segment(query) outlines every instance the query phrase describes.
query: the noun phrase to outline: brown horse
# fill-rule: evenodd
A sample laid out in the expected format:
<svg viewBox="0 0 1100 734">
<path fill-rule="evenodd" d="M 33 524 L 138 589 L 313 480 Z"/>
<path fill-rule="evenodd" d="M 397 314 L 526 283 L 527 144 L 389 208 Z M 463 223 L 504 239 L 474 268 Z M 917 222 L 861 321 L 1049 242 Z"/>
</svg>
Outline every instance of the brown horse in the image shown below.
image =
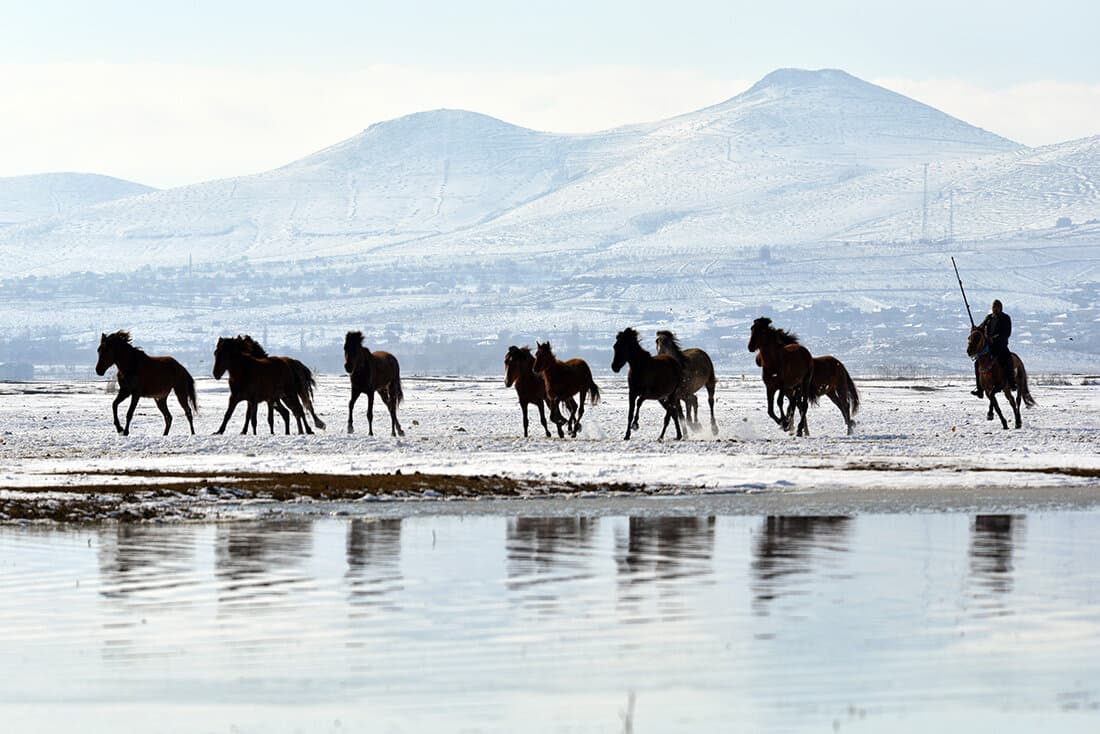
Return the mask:
<svg viewBox="0 0 1100 734">
<path fill-rule="evenodd" d="M 404 400 L 398 360 L 390 353 L 383 351 L 372 352 L 364 346 L 364 335 L 359 331 L 346 333 L 344 348 L 345 358 L 345 370 L 350 374 L 351 388 L 347 428 L 349 434 L 353 432 L 353 408 L 360 394 L 366 393 L 368 401 L 368 434 L 373 436 L 373 414 L 374 392 L 378 393 L 389 412 L 391 419 L 391 436 L 405 436 L 397 416 L 397 406 Z"/>
<path fill-rule="evenodd" d="M 214 353 L 213 377 L 220 379 L 227 371 L 229 375 L 230 393 L 229 403 L 221 425 L 215 434 L 223 433 L 238 403 L 245 400 L 248 404 L 245 425 L 242 434 L 246 433 L 250 422 L 255 432 L 256 422 L 256 406 L 261 402 L 266 402 L 272 408 L 281 401 L 286 403 L 295 416 L 299 433 L 313 433 L 303 410 L 301 399 L 303 388 L 295 371 L 284 361 L 266 356 L 254 356 L 259 345 L 246 335 L 232 338 L 219 338 Z M 289 420 L 286 429 L 289 434 Z"/>
<path fill-rule="evenodd" d="M 566 421 L 561 415 L 557 404 L 564 401 L 569 410 L 568 429 L 571 436 L 575 437 L 581 429 L 581 420 L 584 414 L 586 397 L 590 392 L 592 405 L 599 404 L 600 392 L 593 380 L 590 368 L 583 359 L 576 358 L 565 361 L 561 361 L 556 358 L 549 342 L 541 343 L 537 342 L 535 361 L 532 367 L 534 372 L 542 375 L 548 403 L 551 408 L 551 417 L 559 426 Z M 574 396 L 579 394 L 579 406 L 569 400 Z"/>
<path fill-rule="evenodd" d="M 313 404 L 313 398 L 316 382 L 311 370 L 296 358 L 268 355 L 262 346 L 249 335 L 238 336 L 246 349 L 247 353 L 256 358 L 267 358 L 284 362 L 292 372 L 294 380 L 293 388 L 305 409 L 310 413 L 317 428 L 324 430 L 327 426 L 316 413 Z M 274 423 L 273 412 L 278 411 L 283 419 L 286 431 L 289 435 L 289 412 L 281 399 L 268 403 L 268 420 L 269 430 L 274 434 Z M 256 433 L 257 405 L 250 401 L 246 415 L 245 433 L 250 423 L 254 434 Z"/>
<path fill-rule="evenodd" d="M 680 399 L 684 401 L 684 411 L 687 422 L 696 430 L 702 428 L 698 418 L 699 402 L 695 394 L 702 386 L 707 389 L 711 423 L 711 433 L 718 436 L 718 428 L 714 413 L 714 399 L 716 384 L 714 367 L 711 358 L 703 349 L 691 348 L 681 351 L 677 338 L 671 331 L 661 330 L 656 333 L 657 354 L 662 355 L 667 354 L 682 361 L 684 365 L 683 382 L 678 394 Z"/>
<path fill-rule="evenodd" d="M 793 425 L 794 409 L 799 408 L 800 420 L 797 427 L 797 436 L 809 435 L 806 417 L 809 401 L 818 399 L 812 388 L 814 365 L 813 357 L 806 348 L 798 343 L 798 336 L 772 326 L 771 318 L 761 317 L 753 322 L 748 348 L 750 352 L 759 352 L 759 362 L 766 373 L 772 374 L 790 399 L 790 404 L 785 421 L 788 428 Z M 771 413 L 769 400 L 769 415 L 775 416 Z"/>
<path fill-rule="evenodd" d="M 128 435 L 133 414 L 140 397 L 152 397 L 165 420 L 164 436 L 168 434 L 173 420 L 167 406 L 167 396 L 174 391 L 189 423 L 191 434 L 195 434 L 192 411 L 198 412 L 194 379 L 178 361 L 169 356 L 151 357 L 139 348 L 132 346 L 129 332 L 120 330 L 110 335 L 102 334 L 95 371 L 100 377 L 113 365 L 117 365 L 118 394 L 112 405 L 115 429 L 123 435 Z M 132 399 L 127 411 L 125 427 L 120 423 L 117 410 L 120 403 L 128 397 Z"/>
<path fill-rule="evenodd" d="M 1023 363 L 1015 352 L 1011 354 L 1016 371 L 1017 394 L 1015 398 L 1005 379 L 1004 371 L 999 361 L 993 356 L 989 339 L 980 328 L 972 328 L 968 337 L 967 354 L 977 362 L 982 388 L 990 403 L 986 420 L 992 420 L 995 412 L 1000 419 L 1003 429 L 1008 430 L 1008 424 L 1002 412 L 996 397 L 997 392 L 1003 392 L 1014 412 L 1015 428 L 1022 428 L 1022 421 L 1020 406 L 1022 402 L 1030 408 L 1036 405 L 1029 391 L 1026 371 Z"/>
<path fill-rule="evenodd" d="M 529 347 L 510 346 L 505 358 L 505 387 L 514 387 L 520 403 L 523 418 L 524 438 L 528 437 L 529 418 L 528 413 L 528 404 L 534 404 L 538 409 L 541 422 L 547 437 L 551 437 L 545 414 L 545 406 L 548 404 L 544 380 L 533 371 L 534 357 Z M 559 418 L 554 419 L 560 437 L 564 437 L 562 426 L 564 419 Z M 571 411 L 576 409 L 576 401 L 570 398 L 565 401 Z M 551 417 L 561 414 L 551 405 Z"/>
<path fill-rule="evenodd" d="M 855 424 L 853 417 L 858 411 L 860 406 L 860 397 L 854 382 L 843 363 L 831 356 L 814 357 L 811 403 L 816 404 L 817 398 L 823 395 L 828 397 L 838 408 L 841 412 L 847 428 L 847 434 L 852 435 Z M 762 379 L 766 385 L 769 416 L 785 430 L 789 428 L 783 417 L 777 416 L 772 411 L 773 398 L 778 392 L 777 408 L 782 416 L 784 398 L 788 397 L 779 383 L 777 376 L 766 369 L 762 369 Z M 758 365 L 762 366 L 762 356 L 758 354 L 756 360 Z"/>
<path fill-rule="evenodd" d="M 629 364 L 628 381 L 628 420 L 624 440 L 629 440 L 637 411 L 645 399 L 656 399 L 666 410 L 662 431 L 658 440 L 663 439 L 671 419 L 675 424 L 677 441 L 683 438 L 679 418 L 679 397 L 684 370 L 684 363 L 672 355 L 653 356 L 640 345 L 638 334 L 633 328 L 627 328 L 617 334 L 611 368 L 618 373 L 624 365 Z"/>
</svg>

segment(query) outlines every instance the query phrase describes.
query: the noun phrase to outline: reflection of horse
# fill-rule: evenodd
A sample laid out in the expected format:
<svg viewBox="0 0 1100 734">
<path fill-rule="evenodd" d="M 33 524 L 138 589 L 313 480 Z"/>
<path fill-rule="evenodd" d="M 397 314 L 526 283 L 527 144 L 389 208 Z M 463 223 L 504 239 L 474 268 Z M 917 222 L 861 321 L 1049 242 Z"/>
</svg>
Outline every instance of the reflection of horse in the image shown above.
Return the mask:
<svg viewBox="0 0 1100 734">
<path fill-rule="evenodd" d="M 716 381 L 714 367 L 711 359 L 705 351 L 697 348 L 689 348 L 681 351 L 676 337 L 671 331 L 661 330 L 656 333 L 657 354 L 667 354 L 680 359 L 684 365 L 684 372 L 678 396 L 684 403 L 685 417 L 695 431 L 701 428 L 698 415 L 700 402 L 695 394 L 702 386 L 707 388 L 712 434 L 717 436 L 718 428 L 714 413 L 714 400 Z"/>
<path fill-rule="evenodd" d="M 351 388 L 347 428 L 349 433 L 353 433 L 353 408 L 360 394 L 366 393 L 368 402 L 367 414 L 368 420 L 368 434 L 373 436 L 373 413 L 374 393 L 378 393 L 391 415 L 391 436 L 405 436 L 397 416 L 397 408 L 404 398 L 401 383 L 399 361 L 391 354 L 384 351 L 371 351 L 364 346 L 364 335 L 359 331 L 349 331 L 346 335 L 344 347 L 345 359 L 345 370 L 350 374 Z"/>
<path fill-rule="evenodd" d="M 971 329 L 968 339 L 967 354 L 977 362 L 981 386 L 990 403 L 986 420 L 993 420 L 994 410 L 1000 419 L 1004 429 L 1008 430 L 1008 425 L 996 398 L 996 392 L 1003 392 L 1014 412 L 1015 428 L 1019 429 L 1022 425 L 1020 405 L 1025 404 L 1030 408 L 1036 404 L 1029 391 L 1026 371 L 1023 363 L 1015 352 L 1011 354 L 1016 370 L 1017 395 L 1014 397 L 1005 379 L 1004 371 L 999 361 L 994 357 L 989 339 L 981 329 L 975 327 Z"/>
<path fill-rule="evenodd" d="M 678 395 L 684 370 L 683 362 L 671 355 L 652 355 L 640 345 L 637 331 L 632 328 L 626 328 L 618 334 L 615 341 L 612 368 L 614 372 L 619 372 L 625 364 L 629 364 L 628 381 L 628 410 L 627 427 L 624 440 L 630 439 L 636 413 L 645 399 L 656 399 L 666 410 L 662 431 L 658 440 L 664 439 L 670 419 L 675 423 L 677 441 L 683 437 L 679 417 L 680 412 Z"/>
<path fill-rule="evenodd" d="M 173 420 L 167 406 L 167 396 L 174 391 L 189 423 L 191 434 L 195 433 L 193 423 L 192 410 L 198 411 L 194 380 L 187 370 L 175 359 L 168 356 L 150 357 L 143 350 L 132 346 L 129 332 L 120 330 L 110 335 L 102 334 L 95 371 L 100 377 L 113 365 L 117 365 L 118 394 L 112 405 L 115 429 L 123 435 L 129 435 L 129 429 L 136 406 L 141 397 L 152 397 L 165 420 L 164 436 L 168 434 Z M 120 424 L 117 409 L 119 404 L 128 397 L 132 399 L 127 411 L 125 427 Z"/>
<path fill-rule="evenodd" d="M 766 373 L 774 375 L 777 382 L 790 398 L 790 404 L 785 421 L 788 431 L 793 424 L 794 409 L 798 408 L 801 414 L 797 429 L 797 435 L 809 435 L 806 419 L 806 413 L 810 400 L 816 402 L 817 397 L 812 388 L 814 365 L 812 354 L 799 343 L 796 335 L 774 327 L 770 318 L 760 317 L 753 322 L 748 348 L 750 352 L 759 351 L 758 362 Z M 769 396 L 769 415 L 775 416 L 771 413 Z"/>
<path fill-rule="evenodd" d="M 529 404 L 535 404 L 540 414 L 540 420 L 547 437 L 551 437 L 545 414 L 545 407 L 547 403 L 545 381 L 533 371 L 535 358 L 529 347 L 510 346 L 505 358 L 505 387 L 514 387 L 521 407 L 523 421 L 524 437 L 528 437 L 529 420 L 528 413 Z M 559 411 L 552 404 L 550 413 L 557 426 L 559 437 L 564 437 L 562 426 L 564 419 L 554 416 L 560 416 Z M 576 401 L 569 397 L 565 402 L 571 412 L 576 410 Z"/>
<path fill-rule="evenodd" d="M 845 421 L 848 435 L 853 433 L 855 422 L 852 417 L 860 408 L 860 397 L 853 380 L 842 362 L 832 356 L 814 357 L 814 368 L 812 382 L 813 396 L 825 395 L 839 408 Z M 766 386 L 769 416 L 778 424 L 786 430 L 788 426 L 782 417 L 785 394 L 777 377 L 766 369 L 762 369 L 762 379 Z M 775 415 L 772 408 L 773 397 L 778 393 L 776 404 L 780 416 Z M 758 353 L 756 363 L 762 367 L 762 357 Z"/>
<path fill-rule="evenodd" d="M 302 395 L 305 389 L 300 383 L 299 375 L 283 360 L 271 358 L 249 337 L 240 335 L 232 338 L 219 338 L 214 353 L 213 377 L 218 380 L 228 371 L 230 387 L 229 403 L 221 425 L 216 433 L 223 433 L 238 403 L 245 400 L 248 404 L 243 435 L 251 424 L 255 433 L 257 405 L 261 402 L 268 403 L 270 409 L 283 401 L 295 416 L 299 433 L 313 433 L 303 410 Z M 286 415 L 282 406 L 278 405 L 279 413 Z M 289 420 L 285 427 L 289 434 Z"/>
<path fill-rule="evenodd" d="M 549 342 L 541 343 L 537 342 L 535 360 L 532 366 L 534 372 L 541 374 L 544 380 L 547 401 L 551 409 L 551 419 L 560 426 L 565 420 L 559 412 L 559 403 L 564 402 L 569 409 L 568 428 L 570 435 L 575 437 L 581 429 L 581 419 L 583 418 L 586 398 L 590 392 L 592 405 L 598 404 L 600 399 L 600 390 L 593 380 L 590 368 L 583 359 L 576 358 L 565 361 L 561 361 L 556 358 Z M 568 400 L 579 393 L 579 404 L 575 410 Z"/>
</svg>

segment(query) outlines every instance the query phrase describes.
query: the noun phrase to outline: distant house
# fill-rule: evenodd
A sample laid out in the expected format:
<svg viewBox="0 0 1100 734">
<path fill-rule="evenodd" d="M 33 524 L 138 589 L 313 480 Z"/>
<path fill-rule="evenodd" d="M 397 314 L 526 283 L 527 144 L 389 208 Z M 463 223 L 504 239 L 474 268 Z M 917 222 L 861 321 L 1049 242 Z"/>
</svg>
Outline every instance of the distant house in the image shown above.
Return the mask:
<svg viewBox="0 0 1100 734">
<path fill-rule="evenodd" d="M 10 363 L 0 363 L 0 381 L 30 381 L 34 379 L 34 367 L 32 364 L 23 362 L 14 362 Z"/>
</svg>

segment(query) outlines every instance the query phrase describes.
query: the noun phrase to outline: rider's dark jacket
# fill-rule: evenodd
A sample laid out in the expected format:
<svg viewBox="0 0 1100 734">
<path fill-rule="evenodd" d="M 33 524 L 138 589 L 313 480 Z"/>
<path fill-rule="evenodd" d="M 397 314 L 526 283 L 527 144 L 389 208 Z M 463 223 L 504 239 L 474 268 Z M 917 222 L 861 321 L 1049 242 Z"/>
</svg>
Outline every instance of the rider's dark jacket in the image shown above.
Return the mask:
<svg viewBox="0 0 1100 734">
<path fill-rule="evenodd" d="M 1003 312 L 999 314 L 989 313 L 978 327 L 991 341 L 992 352 L 1000 354 L 1008 350 L 1008 342 L 1012 329 L 1011 319 L 1008 314 Z"/>
</svg>

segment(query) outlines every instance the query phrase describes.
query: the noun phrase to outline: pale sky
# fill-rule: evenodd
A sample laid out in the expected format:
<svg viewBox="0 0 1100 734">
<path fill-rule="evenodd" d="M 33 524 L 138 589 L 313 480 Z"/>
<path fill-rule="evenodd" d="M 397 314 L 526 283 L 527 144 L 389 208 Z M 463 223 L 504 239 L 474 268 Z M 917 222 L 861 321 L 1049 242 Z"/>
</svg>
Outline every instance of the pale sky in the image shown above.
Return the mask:
<svg viewBox="0 0 1100 734">
<path fill-rule="evenodd" d="M 109 0 L 78 2 L 0 0 L 0 176 L 57 171 L 92 171 L 162 187 L 268 170 L 351 136 L 375 122 L 422 110 L 446 107 L 476 110 L 527 127 L 557 132 L 585 132 L 681 114 L 732 97 L 777 67 L 838 68 L 924 102 L 971 123 L 1031 146 L 1100 134 L 1100 52 L 1094 36 L 1100 24 L 1100 3 L 1082 1 L 873 3 L 844 0 L 742 4 L 716 0 L 521 3 L 493 0 L 486 2 L 300 2 Z"/>
</svg>

